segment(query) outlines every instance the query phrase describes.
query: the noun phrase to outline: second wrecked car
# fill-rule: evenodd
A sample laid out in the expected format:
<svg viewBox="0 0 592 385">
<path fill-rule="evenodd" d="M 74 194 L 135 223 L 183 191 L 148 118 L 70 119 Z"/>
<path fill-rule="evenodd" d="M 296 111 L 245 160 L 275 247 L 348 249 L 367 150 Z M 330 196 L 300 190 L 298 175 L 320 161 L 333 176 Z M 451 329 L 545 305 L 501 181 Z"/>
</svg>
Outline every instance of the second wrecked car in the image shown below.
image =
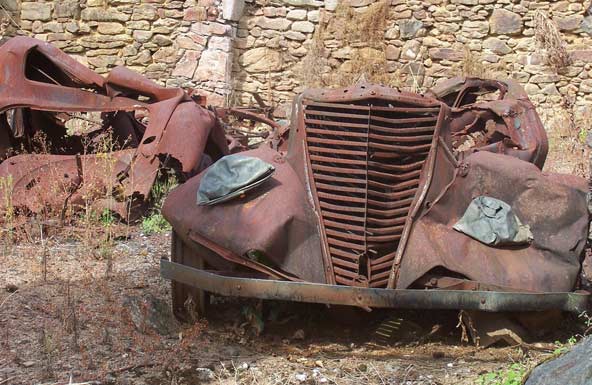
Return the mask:
<svg viewBox="0 0 592 385">
<path fill-rule="evenodd" d="M 83 206 L 90 202 L 97 213 L 107 209 L 126 219 L 136 216 L 146 207 L 152 186 L 161 168 L 169 168 L 183 178 L 193 175 L 229 152 L 224 131 L 214 113 L 202 107 L 182 89 L 165 88 L 123 67 L 117 67 L 105 78 L 90 70 L 50 44 L 26 37 L 15 37 L 0 45 L 0 176 L 3 180 L 1 195 L 10 197 L 12 207 L 20 214 L 63 213 L 67 206 Z M 75 131 L 81 121 L 87 129 Z"/>
</svg>

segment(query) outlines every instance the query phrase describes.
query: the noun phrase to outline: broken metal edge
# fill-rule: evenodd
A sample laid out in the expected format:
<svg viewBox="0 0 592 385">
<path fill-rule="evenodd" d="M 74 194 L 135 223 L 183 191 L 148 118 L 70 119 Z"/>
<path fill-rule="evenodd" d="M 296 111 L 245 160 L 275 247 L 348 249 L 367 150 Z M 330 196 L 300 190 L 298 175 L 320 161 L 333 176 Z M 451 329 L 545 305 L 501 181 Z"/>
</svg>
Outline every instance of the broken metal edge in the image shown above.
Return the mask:
<svg viewBox="0 0 592 385">
<path fill-rule="evenodd" d="M 164 279 L 172 280 L 219 295 L 302 302 L 377 308 L 475 310 L 492 312 L 505 311 L 514 312 L 556 310 L 580 313 L 588 309 L 590 294 L 567 292 L 539 293 L 453 290 L 426 290 L 365 288 L 324 284 L 234 277 L 224 276 L 161 259 L 160 267 L 161 275 Z"/>
</svg>

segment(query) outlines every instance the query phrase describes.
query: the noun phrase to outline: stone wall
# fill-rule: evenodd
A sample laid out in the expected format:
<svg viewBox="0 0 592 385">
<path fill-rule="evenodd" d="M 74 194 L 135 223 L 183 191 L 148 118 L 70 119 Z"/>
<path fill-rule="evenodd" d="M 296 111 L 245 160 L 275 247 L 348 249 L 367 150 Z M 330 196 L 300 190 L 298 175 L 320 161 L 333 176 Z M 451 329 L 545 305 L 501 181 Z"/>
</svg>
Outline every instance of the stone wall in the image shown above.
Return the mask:
<svg viewBox="0 0 592 385">
<path fill-rule="evenodd" d="M 125 65 L 169 86 L 195 87 L 208 94 L 212 104 L 255 104 L 255 92 L 267 103 L 277 107 L 278 114 L 285 113 L 293 96 L 305 87 L 347 85 L 357 81 L 363 75 L 366 79 L 404 88 L 425 89 L 443 78 L 465 73 L 487 76 L 513 77 L 521 82 L 536 103 L 554 106 L 568 98 L 581 108 L 592 103 L 592 17 L 588 13 L 590 0 L 537 1 L 519 0 L 171 0 L 68 0 L 36 1 L 0 0 L 20 25 L 22 33 L 51 42 L 98 72 L 105 73 L 114 65 Z M 536 10 L 545 11 L 559 26 L 572 63 L 558 72 L 547 64 L 547 53 L 535 44 L 534 18 Z"/>
<path fill-rule="evenodd" d="M 537 104 L 556 105 L 563 102 L 565 96 L 576 100 L 578 107 L 592 103 L 592 36 L 592 16 L 588 15 L 589 1 L 575 0 L 554 1 L 502 0 L 393 0 L 387 1 L 365 0 L 256 0 L 247 4 L 244 15 L 240 20 L 234 46 L 235 56 L 233 69 L 234 99 L 243 103 L 254 103 L 252 93 L 256 92 L 279 107 L 306 86 L 346 85 L 356 81 L 363 72 L 367 79 L 407 88 L 424 89 L 441 79 L 467 72 L 477 75 L 511 77 L 519 80 Z M 558 73 L 546 63 L 546 52 L 535 43 L 534 16 L 537 10 L 545 11 L 558 25 L 572 62 Z"/>
<path fill-rule="evenodd" d="M 196 87 L 209 94 L 209 102 L 216 104 L 224 104 L 230 92 L 231 47 L 236 28 L 232 9 L 224 13 L 224 2 L 213 0 L 166 1 L 162 0 L 85 0 L 29 1 L 23 0 L 20 5 L 20 25 L 23 33 L 52 43 L 99 73 L 105 73 L 117 65 L 125 65 L 163 84 L 173 86 Z"/>
</svg>

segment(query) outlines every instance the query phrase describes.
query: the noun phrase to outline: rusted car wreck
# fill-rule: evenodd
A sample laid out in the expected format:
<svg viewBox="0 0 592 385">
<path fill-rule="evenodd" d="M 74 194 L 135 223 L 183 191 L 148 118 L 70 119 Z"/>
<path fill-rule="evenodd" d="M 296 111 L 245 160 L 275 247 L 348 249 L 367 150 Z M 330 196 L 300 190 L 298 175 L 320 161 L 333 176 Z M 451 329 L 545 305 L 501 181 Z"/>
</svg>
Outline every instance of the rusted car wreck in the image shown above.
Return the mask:
<svg viewBox="0 0 592 385">
<path fill-rule="evenodd" d="M 590 294 L 581 290 L 581 267 L 588 236 L 587 182 L 579 177 L 542 173 L 549 144 L 542 123 L 523 89 L 516 82 L 454 78 L 421 95 L 370 84 L 359 84 L 350 88 L 309 90 L 295 98 L 291 125 L 279 142 L 241 153 L 235 170 L 229 160 L 211 176 L 214 165 L 171 192 L 162 211 L 174 229 L 172 260 L 161 260 L 161 275 L 173 281 L 173 305 L 178 316 L 183 316 L 189 299 L 204 310 L 208 292 L 226 295 L 366 307 L 461 309 L 495 311 L 585 310 Z M 237 179 L 245 179 L 240 164 L 246 158 L 269 166 L 256 183 L 227 189 Z M 198 205 L 205 185 L 211 182 L 229 195 Z"/>
<path fill-rule="evenodd" d="M 10 195 L 11 206 L 18 214 L 64 213 L 67 207 L 79 207 L 90 203 L 97 212 L 108 209 L 127 219 L 142 213 L 150 196 L 150 191 L 160 169 L 169 168 L 182 177 L 192 176 L 229 151 L 224 131 L 214 113 L 202 107 L 182 89 L 165 88 L 123 67 L 116 68 L 105 78 L 95 73 L 48 43 L 25 37 L 9 39 L 0 47 L 0 176 L 3 180 L 2 196 Z M 75 133 L 75 122 L 86 122 L 87 130 Z"/>
</svg>

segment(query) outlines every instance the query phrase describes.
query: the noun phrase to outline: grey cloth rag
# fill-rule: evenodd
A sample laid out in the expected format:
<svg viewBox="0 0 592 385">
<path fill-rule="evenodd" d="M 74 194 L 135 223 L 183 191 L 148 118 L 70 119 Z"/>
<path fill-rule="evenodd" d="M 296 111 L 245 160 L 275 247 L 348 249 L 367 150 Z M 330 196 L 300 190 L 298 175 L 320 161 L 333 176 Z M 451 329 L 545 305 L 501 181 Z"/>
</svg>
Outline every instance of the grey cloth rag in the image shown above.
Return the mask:
<svg viewBox="0 0 592 385">
<path fill-rule="evenodd" d="M 198 205 L 210 205 L 226 201 L 238 196 L 251 189 L 261 184 L 271 176 L 275 170 L 273 166 L 262 160 L 257 158 L 235 154 L 233 155 L 224 156 L 207 169 L 200 182 L 197 194 L 197 201 Z"/>
<path fill-rule="evenodd" d="M 494 246 L 501 245 L 516 245 L 527 244 L 533 240 L 533 235 L 528 225 L 524 225 L 514 213 L 510 205 L 502 201 L 495 198 L 484 196 L 479 196 L 472 200 L 461 219 L 453 226 L 454 229 L 467 235 L 485 244 Z"/>
</svg>

